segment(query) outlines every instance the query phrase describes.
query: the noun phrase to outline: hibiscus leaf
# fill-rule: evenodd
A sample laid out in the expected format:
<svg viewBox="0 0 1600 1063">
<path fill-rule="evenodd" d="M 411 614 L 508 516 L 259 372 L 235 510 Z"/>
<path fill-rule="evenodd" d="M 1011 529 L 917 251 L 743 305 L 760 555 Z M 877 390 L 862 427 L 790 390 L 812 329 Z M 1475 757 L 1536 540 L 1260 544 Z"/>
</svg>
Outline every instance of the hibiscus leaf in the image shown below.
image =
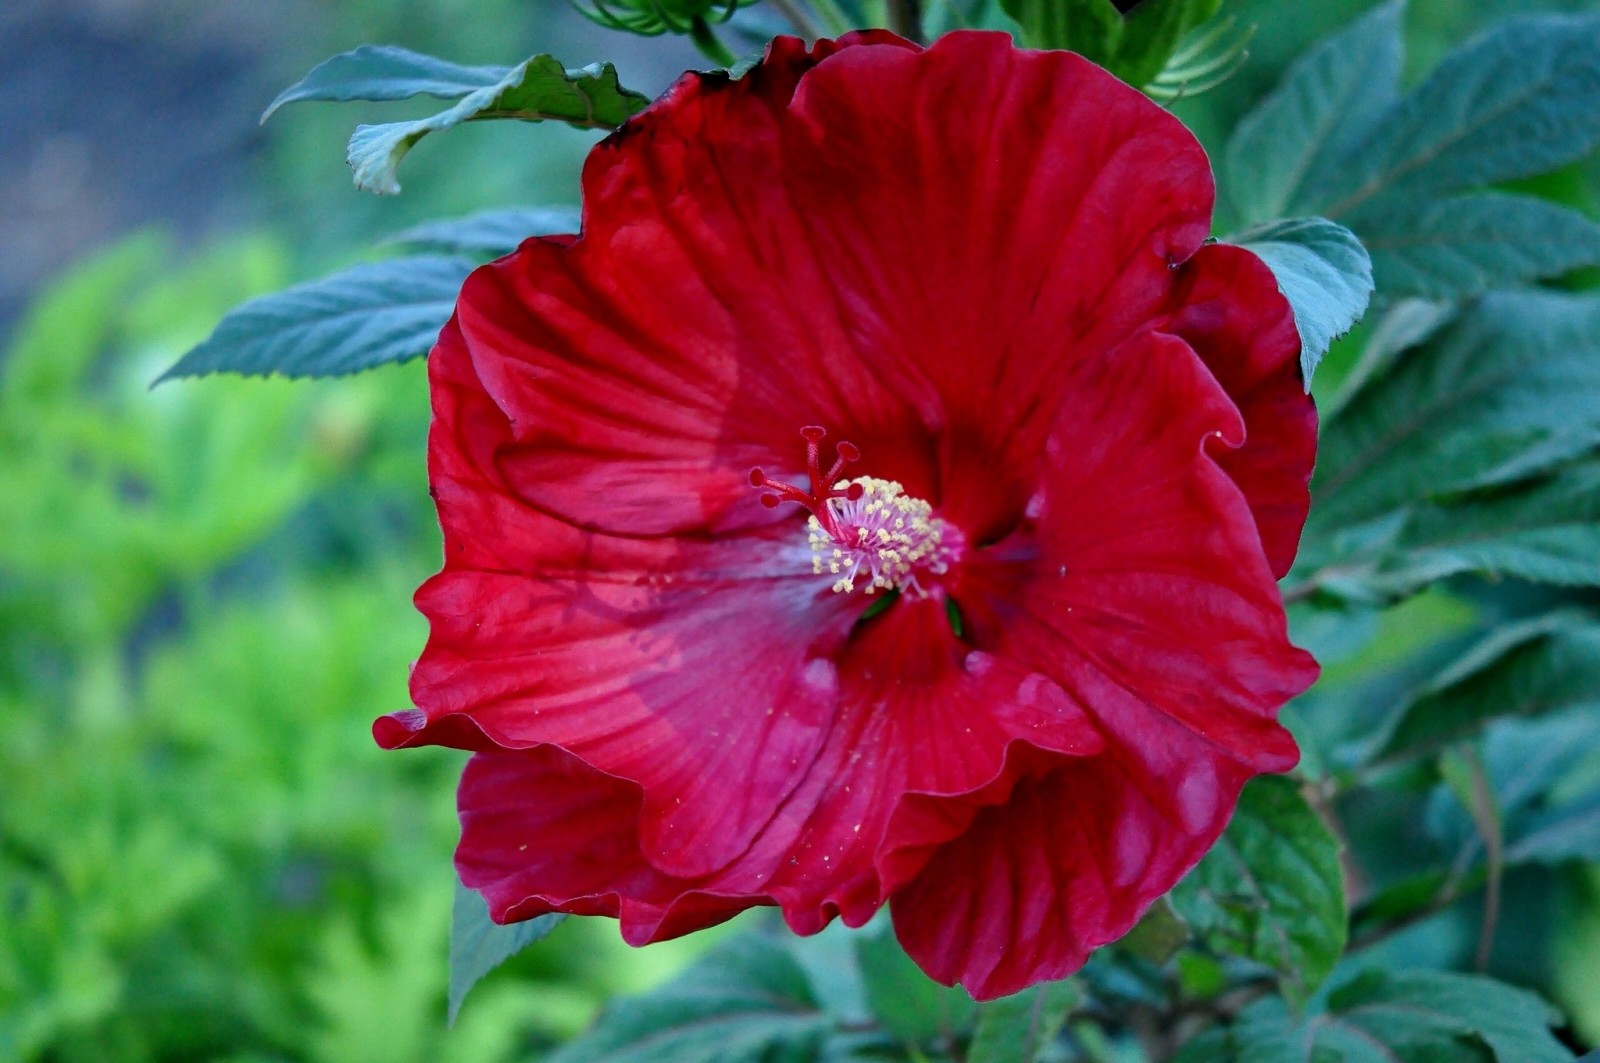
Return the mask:
<svg viewBox="0 0 1600 1063">
<path fill-rule="evenodd" d="M 1367 253 L 1355 236 L 1340 226 L 1321 218 L 1299 218 L 1256 226 L 1229 239 L 1260 256 L 1273 271 L 1280 289 L 1291 304 L 1302 344 L 1301 370 L 1308 389 L 1316 367 L 1335 338 L 1349 330 L 1363 315 L 1373 290 L 1372 265 Z"/>
<path fill-rule="evenodd" d="M 1265 775 L 1252 781 L 1242 793 L 1237 810 L 1217 845 L 1169 896 L 1173 907 L 1187 922 L 1201 943 L 1217 952 L 1244 957 L 1268 965 L 1276 972 L 1284 995 L 1298 1007 L 1333 969 L 1344 949 L 1347 923 L 1338 843 L 1289 778 Z"/>
<path fill-rule="evenodd" d="M 1396 367 L 1355 395 L 1323 428 L 1314 487 L 1313 534 L 1324 538 L 1332 528 L 1348 527 L 1434 503 L 1463 492 L 1507 485 L 1550 470 L 1600 442 L 1600 297 L 1525 290 L 1488 294 L 1422 345 L 1405 353 Z M 1496 496 L 1461 502 L 1479 533 L 1528 517 L 1517 498 Z M 1439 529 L 1415 529 L 1412 545 L 1421 549 Z"/>
<path fill-rule="evenodd" d="M 810 991 L 805 974 L 780 940 L 757 934 L 742 934 L 723 941 L 669 984 L 642 996 L 610 1001 L 591 1030 L 547 1057 L 548 1063 L 802 1063 L 819 1058 L 822 1042 L 832 1024 Z"/>
<path fill-rule="evenodd" d="M 581 214 L 577 207 L 515 207 L 489 209 L 461 217 L 422 223 L 390 237 L 388 243 L 406 245 L 439 252 L 482 255 L 497 257 L 510 253 L 529 237 L 556 234 L 576 234 L 580 228 Z"/>
<path fill-rule="evenodd" d="M 476 263 L 464 257 L 413 256 L 359 265 L 320 279 L 252 300 L 231 311 L 206 340 L 190 351 L 156 381 L 220 372 L 295 377 L 315 377 L 341 375 L 425 355 L 451 314 L 458 291 Z"/>
<path fill-rule="evenodd" d="M 358 126 L 349 143 L 346 156 L 358 188 L 382 194 L 396 194 L 401 190 L 394 174 L 403 156 L 422 138 L 469 120 L 508 119 L 527 121 L 560 121 L 582 129 L 614 129 L 649 104 L 645 96 L 621 87 L 612 64 L 594 64 L 568 72 L 555 58 L 540 54 L 510 69 L 500 81 L 471 91 L 450 108 L 420 120 Z"/>
<path fill-rule="evenodd" d="M 448 1018 L 452 1025 L 468 992 L 486 975 L 506 960 L 531 944 L 542 939 L 567 917 L 560 914 L 551 914 L 504 926 L 493 923 L 482 896 L 457 882 L 453 902 L 449 954 Z"/>
<path fill-rule="evenodd" d="M 1301 204 L 1331 218 L 1343 218 L 1383 197 L 1398 209 L 1400 199 L 1419 205 L 1449 193 L 1547 172 L 1585 155 L 1600 142 L 1600 124 L 1592 120 L 1600 105 L 1600 15 L 1532 15 L 1503 21 L 1446 57 L 1423 84 L 1396 104 L 1342 160 L 1319 171 Z"/>
<path fill-rule="evenodd" d="M 1483 192 L 1394 210 L 1358 220 L 1360 238 L 1372 257 L 1373 273 L 1379 290 L 1390 296 L 1413 296 L 1431 299 L 1463 299 L 1497 288 L 1559 274 L 1575 268 L 1600 264 L 1600 227 L 1576 211 L 1535 198 Z"/>
<path fill-rule="evenodd" d="M 968 1063 L 1035 1063 L 1046 1051 L 1059 1034 L 1070 1012 L 1080 1001 L 1080 993 L 1071 981 L 1045 983 L 979 1006 L 975 1031 L 965 1058 Z"/>
<path fill-rule="evenodd" d="M 1536 995 L 1487 977 L 1432 971 L 1401 972 L 1373 969 L 1342 975 L 1334 988 L 1320 995 L 1306 1014 L 1296 1017 L 1281 999 L 1265 999 L 1247 1008 L 1229 1028 L 1189 1043 L 1174 1063 L 1286 1063 L 1480 1063 L 1563 1063 L 1574 1058 L 1549 1032 L 1561 1015 Z"/>
<path fill-rule="evenodd" d="M 1589 460 L 1566 466 L 1556 472 L 1506 490 L 1473 497 L 1415 506 L 1392 541 L 1379 544 L 1371 568 L 1349 574 L 1347 589 L 1384 600 L 1407 596 L 1438 580 L 1468 572 L 1490 578 L 1510 577 L 1564 586 L 1600 586 L 1600 461 Z"/>
<path fill-rule="evenodd" d="M 1401 20 L 1404 0 L 1390 0 L 1302 55 L 1288 69 L 1281 84 L 1237 125 L 1225 151 L 1226 191 L 1246 223 L 1262 223 L 1305 210 L 1305 186 L 1315 176 L 1333 168 L 1398 97 L 1402 59 Z"/>
<path fill-rule="evenodd" d="M 1034 47 L 1071 50 L 1106 68 L 1132 85 L 1143 86 L 1154 80 L 1187 32 L 1214 16 L 1221 0 L 1145 0 L 1124 13 L 1112 0 L 1001 0 L 1001 6 L 1022 28 L 1025 42 Z"/>
<path fill-rule="evenodd" d="M 261 117 L 263 123 L 285 104 L 303 101 L 395 101 L 422 95 L 455 100 L 504 80 L 510 69 L 490 66 L 465 66 L 395 46 L 365 45 L 326 60 L 274 99 Z"/>
<path fill-rule="evenodd" d="M 969 1027 L 975 1014 L 976 1004 L 963 989 L 942 987 L 924 975 L 900 947 L 886 920 L 880 919 L 855 936 L 855 955 L 871 1012 L 884 1028 L 907 1043 L 917 1045 L 948 1038 Z"/>
<path fill-rule="evenodd" d="M 1501 626 L 1468 650 L 1398 709 L 1375 745 L 1373 757 L 1384 760 L 1427 753 L 1476 734 L 1494 718 L 1542 715 L 1575 708 L 1600 709 L 1600 625 L 1561 612 Z"/>
</svg>

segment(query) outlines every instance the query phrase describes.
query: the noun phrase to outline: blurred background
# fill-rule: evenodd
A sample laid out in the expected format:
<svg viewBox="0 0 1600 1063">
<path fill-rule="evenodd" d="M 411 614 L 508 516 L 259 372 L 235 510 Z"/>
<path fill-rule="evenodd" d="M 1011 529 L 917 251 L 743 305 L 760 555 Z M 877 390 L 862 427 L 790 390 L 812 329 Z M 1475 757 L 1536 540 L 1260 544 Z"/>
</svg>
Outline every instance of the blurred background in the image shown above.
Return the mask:
<svg viewBox="0 0 1600 1063">
<path fill-rule="evenodd" d="M 571 921 L 477 989 L 453 1030 L 443 1024 L 457 753 L 432 749 L 385 755 L 369 741 L 370 718 L 406 705 L 406 669 L 426 634 L 409 594 L 438 564 L 439 546 L 422 468 L 428 402 L 420 363 L 319 384 L 218 378 L 148 385 L 238 301 L 346 265 L 413 222 L 494 206 L 577 202 L 577 171 L 592 137 L 562 127 L 483 123 L 429 139 L 406 161 L 403 196 L 385 199 L 355 192 L 343 163 L 343 142 L 356 122 L 429 113 L 427 105 L 301 105 L 257 126 L 262 107 L 319 60 L 360 43 L 395 43 L 469 64 L 509 64 L 544 50 L 572 65 L 614 59 L 626 84 L 653 95 L 698 58 L 683 40 L 624 37 L 583 21 L 561 0 L 11 0 L 0 6 L 0 768 L 0 1061 L 519 1061 L 581 1028 L 607 996 L 655 983 L 703 946 L 699 940 L 628 951 L 607 921 Z M 1259 26 L 1248 65 L 1223 88 L 1178 106 L 1211 146 L 1305 44 L 1369 5 L 1362 0 L 1293 4 L 1232 0 L 1223 9 Z M 1413 0 L 1409 20 L 1413 74 L 1489 20 L 1528 7 L 1595 8 L 1594 2 Z M 1392 639 L 1329 672 L 1331 686 L 1472 622 L 1473 603 L 1434 593 L 1410 608 Z M 1545 943 L 1524 974 L 1583 1006 L 1583 961 Z M 1592 168 L 1555 176 L 1545 190 L 1593 211 Z"/>
</svg>

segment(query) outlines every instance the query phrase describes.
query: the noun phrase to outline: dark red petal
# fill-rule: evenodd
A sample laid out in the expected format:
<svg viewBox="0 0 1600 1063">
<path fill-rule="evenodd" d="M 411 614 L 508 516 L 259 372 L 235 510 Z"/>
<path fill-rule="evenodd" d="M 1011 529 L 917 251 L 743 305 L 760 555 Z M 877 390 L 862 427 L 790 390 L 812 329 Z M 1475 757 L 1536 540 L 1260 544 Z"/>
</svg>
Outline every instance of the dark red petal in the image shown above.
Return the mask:
<svg viewBox="0 0 1600 1063">
<path fill-rule="evenodd" d="M 710 897 L 692 893 L 691 884 L 661 873 L 643 858 L 637 833 L 642 796 L 638 785 L 601 773 L 554 746 L 527 750 L 480 753 L 468 762 L 458 794 L 463 833 L 456 854 L 456 867 L 465 885 L 482 893 L 496 922 L 514 922 L 553 912 L 620 917 L 625 937 L 637 945 L 716 924 L 759 901 L 753 898 Z"/>
<path fill-rule="evenodd" d="M 1243 435 L 1239 413 L 1191 349 L 1171 336 L 1152 334 L 1077 376 L 1047 450 L 1050 470 L 1031 504 L 1039 559 L 1016 571 L 972 566 L 975 625 L 1053 679 L 1102 723 L 1125 691 L 1258 770 L 1283 771 L 1296 761 L 1295 744 L 1273 718 L 1284 701 L 1308 687 L 1318 673 L 1314 661 L 1289 643 L 1279 593 L 1261 552 L 1254 522 L 1238 487 L 1213 460 L 1209 443 L 1238 445 Z M 985 600 L 1000 602 L 992 619 L 979 608 Z"/>
<path fill-rule="evenodd" d="M 780 145 L 785 106 L 802 71 L 840 46 L 826 43 L 809 57 L 797 41 L 780 39 L 767 63 L 736 83 L 720 75 L 688 74 L 660 101 L 594 149 L 584 169 L 584 236 L 569 249 L 540 240 L 475 273 L 464 287 L 458 312 L 460 332 L 484 388 L 509 421 L 515 444 L 499 456 L 506 481 L 522 499 L 578 525 L 633 536 L 770 525 L 775 516 L 755 504 L 744 475 L 755 465 L 781 478 L 803 469 L 799 427 L 825 425 L 879 457 L 878 475 L 916 478 L 917 470 L 897 468 L 921 427 L 901 397 L 874 374 L 870 353 L 855 348 L 826 264 L 805 251 L 810 220 L 786 196 Z M 855 35 L 855 50 L 895 53 L 908 46 L 886 34 Z"/>
<path fill-rule="evenodd" d="M 430 619 L 430 640 L 412 674 L 411 693 L 421 714 L 397 714 L 375 728 L 385 745 L 445 742 L 476 748 L 559 744 L 601 770 L 645 786 L 641 843 L 660 867 L 682 875 L 701 875 L 724 865 L 745 849 L 808 770 L 831 728 L 838 685 L 830 658 L 849 630 L 853 610 L 812 574 L 798 525 L 777 541 L 747 536 L 708 541 L 618 538 L 583 532 L 508 497 L 496 460 L 510 429 L 481 389 L 453 326 L 446 329 L 430 360 L 436 415 L 430 442 L 431 471 L 445 532 L 446 568 L 418 590 L 417 607 Z"/>
<path fill-rule="evenodd" d="M 1012 993 L 1041 980 L 1064 978 L 1080 967 L 1091 950 L 1125 934 L 1148 907 L 1196 863 L 1220 833 L 1250 771 L 1179 727 L 1152 716 L 1139 729 L 1110 735 L 1114 752 L 1071 762 L 1043 777 L 1020 782 L 1006 803 L 981 809 L 961 837 L 941 847 L 917 878 L 893 897 L 891 907 L 898 939 L 925 972 L 944 984 L 960 983 L 980 1001 Z"/>
<path fill-rule="evenodd" d="M 1270 269 L 1255 255 L 1240 247 L 1216 245 L 1204 247 L 1179 270 L 1175 301 L 1180 308 L 1165 328 L 1191 345 L 1239 407 L 1248 433 L 1244 446 L 1236 450 L 1218 449 L 1217 460 L 1239 485 L 1251 507 L 1274 576 L 1281 578 L 1292 565 L 1310 501 L 1308 491 L 1317 440 L 1317 416 L 1299 367 L 1300 343 L 1288 301 L 1280 294 Z"/>
<path fill-rule="evenodd" d="M 934 383 L 942 408 L 923 410 L 939 437 L 945 480 L 937 494 L 942 514 L 982 540 L 997 501 L 996 483 L 1014 468 L 1030 474 L 1058 405 L 1053 383 L 1062 364 L 1099 357 L 1165 314 L 1172 282 L 1170 266 L 1191 256 L 1206 237 L 1215 190 L 1203 149 L 1170 114 L 1075 54 L 1016 50 L 1002 34 L 957 33 L 944 36 L 923 55 L 852 48 L 826 60 L 804 78 L 795 94 L 787 148 L 788 188 L 810 222 L 809 249 L 823 257 L 847 307 L 855 347 L 904 376 L 924 375 Z"/>
</svg>

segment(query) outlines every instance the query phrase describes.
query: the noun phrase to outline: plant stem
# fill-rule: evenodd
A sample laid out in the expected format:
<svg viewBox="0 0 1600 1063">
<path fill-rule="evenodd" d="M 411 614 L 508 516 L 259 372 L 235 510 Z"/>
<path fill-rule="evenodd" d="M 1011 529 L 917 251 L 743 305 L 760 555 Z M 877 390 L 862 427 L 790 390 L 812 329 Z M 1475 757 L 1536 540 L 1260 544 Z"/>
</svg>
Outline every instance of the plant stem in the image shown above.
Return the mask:
<svg viewBox="0 0 1600 1063">
<path fill-rule="evenodd" d="M 921 0 L 887 0 L 886 9 L 888 25 L 892 31 L 909 40 L 918 43 L 922 42 Z"/>
<path fill-rule="evenodd" d="M 826 36 L 826 32 L 819 26 L 806 9 L 801 0 L 772 0 L 773 5 L 790 24 L 800 36 L 812 40 Z"/>
<path fill-rule="evenodd" d="M 690 37 L 701 53 L 723 68 L 732 67 L 737 61 L 737 57 L 718 39 L 707 21 L 702 17 L 696 17 L 691 26 Z"/>
</svg>

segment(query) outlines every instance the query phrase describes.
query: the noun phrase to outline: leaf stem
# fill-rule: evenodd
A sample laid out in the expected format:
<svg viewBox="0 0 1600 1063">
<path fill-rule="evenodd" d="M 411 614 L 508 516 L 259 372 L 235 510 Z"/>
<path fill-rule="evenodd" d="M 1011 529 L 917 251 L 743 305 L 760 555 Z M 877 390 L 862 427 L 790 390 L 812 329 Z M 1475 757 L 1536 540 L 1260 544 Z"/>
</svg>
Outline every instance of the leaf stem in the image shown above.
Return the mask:
<svg viewBox="0 0 1600 1063">
<path fill-rule="evenodd" d="M 851 31 L 853 26 L 848 16 L 838 5 L 835 0 L 815 0 L 813 7 L 822 20 L 826 25 L 828 33 L 836 37 Z"/>
<path fill-rule="evenodd" d="M 704 17 L 696 17 L 690 28 L 690 38 L 703 55 L 724 68 L 734 66 L 738 59 L 717 37 Z"/>
</svg>

